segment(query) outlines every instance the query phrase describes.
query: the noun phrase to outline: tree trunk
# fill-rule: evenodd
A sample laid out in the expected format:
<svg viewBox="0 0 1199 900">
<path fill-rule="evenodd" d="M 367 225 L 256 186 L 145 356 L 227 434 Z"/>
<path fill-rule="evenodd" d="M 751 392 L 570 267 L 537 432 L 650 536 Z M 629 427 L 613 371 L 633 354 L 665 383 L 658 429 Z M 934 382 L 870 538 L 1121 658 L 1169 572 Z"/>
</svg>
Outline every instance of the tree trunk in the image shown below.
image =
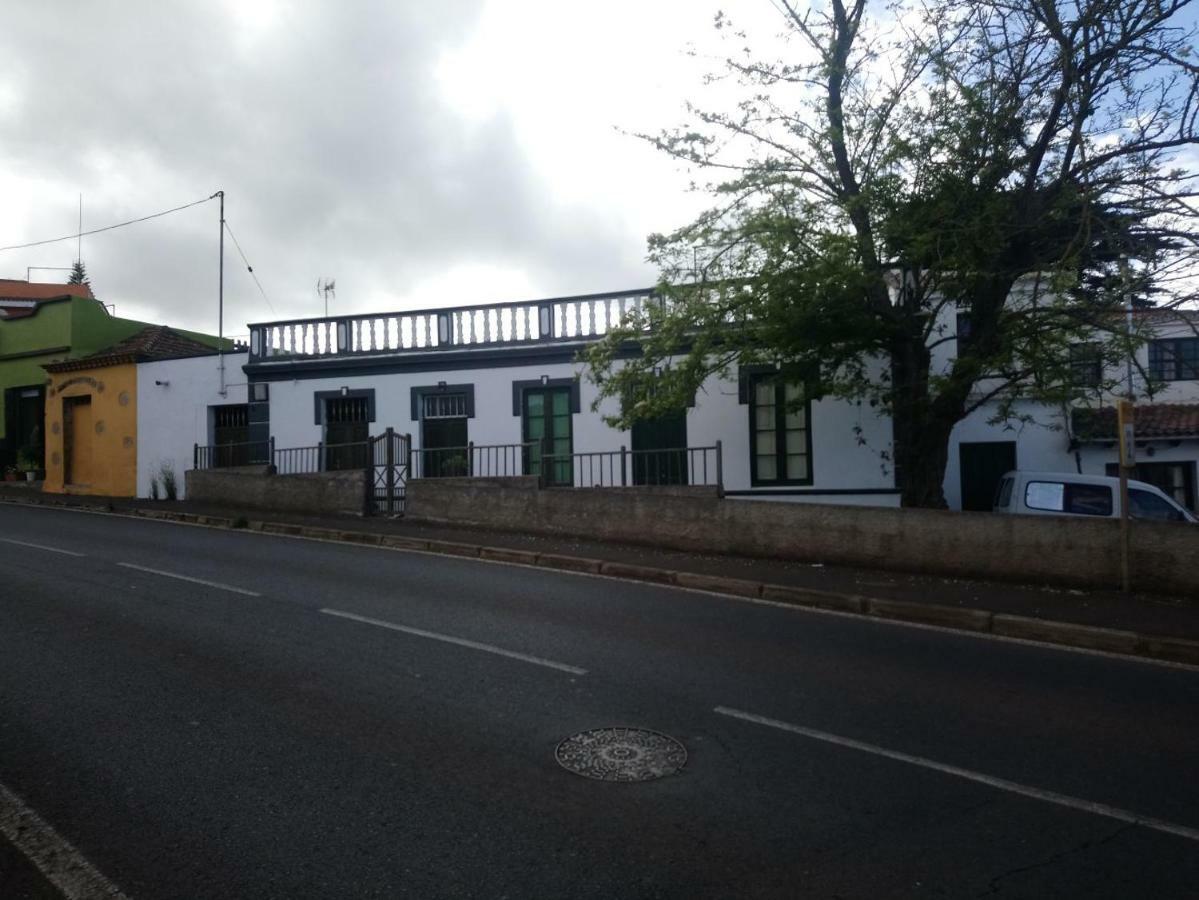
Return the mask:
<svg viewBox="0 0 1199 900">
<path fill-rule="evenodd" d="M 927 417 L 923 420 L 901 423 L 896 419 L 896 472 L 899 482 L 901 505 L 905 507 L 947 508 L 943 486 L 948 457 L 948 446 L 951 432 L 957 421 L 944 421 Z M 906 439 L 900 439 L 901 434 L 907 435 Z"/>
<path fill-rule="evenodd" d="M 903 507 L 947 508 L 943 487 L 950 435 L 961 415 L 954 412 L 956 398 L 940 396 L 934 399 L 930 395 L 929 376 L 930 354 L 920 334 L 896 341 L 892 349 L 892 390 L 893 450 L 896 479 Z"/>
</svg>

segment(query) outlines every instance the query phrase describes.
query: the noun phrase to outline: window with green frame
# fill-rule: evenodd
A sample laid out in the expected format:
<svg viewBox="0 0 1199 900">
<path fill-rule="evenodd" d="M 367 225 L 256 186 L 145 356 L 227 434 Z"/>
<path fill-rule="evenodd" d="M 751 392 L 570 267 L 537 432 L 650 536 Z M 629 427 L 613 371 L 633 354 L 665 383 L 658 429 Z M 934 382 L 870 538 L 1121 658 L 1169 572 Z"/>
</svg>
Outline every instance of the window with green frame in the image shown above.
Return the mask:
<svg viewBox="0 0 1199 900">
<path fill-rule="evenodd" d="M 542 451 L 547 451 L 554 458 L 544 473 L 547 484 L 565 486 L 573 485 L 572 429 L 570 395 L 569 388 L 553 388 L 525 389 L 523 396 L 523 439 L 529 443 L 525 467 L 526 474 L 542 475 Z"/>
<path fill-rule="evenodd" d="M 806 485 L 812 483 L 810 419 L 810 403 L 801 384 L 783 381 L 772 375 L 758 375 L 751 378 L 750 416 L 751 485 Z"/>
</svg>

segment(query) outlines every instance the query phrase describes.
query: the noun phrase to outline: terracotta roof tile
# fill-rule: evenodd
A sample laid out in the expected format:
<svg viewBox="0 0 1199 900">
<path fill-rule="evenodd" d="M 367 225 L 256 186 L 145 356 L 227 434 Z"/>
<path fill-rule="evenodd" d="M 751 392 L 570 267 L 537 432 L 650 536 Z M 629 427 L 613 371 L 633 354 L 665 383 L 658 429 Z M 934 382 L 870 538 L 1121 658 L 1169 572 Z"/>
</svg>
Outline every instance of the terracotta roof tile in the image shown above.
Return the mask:
<svg viewBox="0 0 1199 900">
<path fill-rule="evenodd" d="M 1135 411 L 1135 433 L 1137 439 L 1199 437 L 1199 404 L 1181 404 L 1161 403 L 1138 405 Z M 1116 440 L 1117 414 L 1114 406 L 1099 409 L 1077 409 L 1073 411 L 1073 430 L 1078 439 L 1084 442 Z"/>
<path fill-rule="evenodd" d="M 0 279 L 0 298 L 9 299 L 40 300 L 55 299 L 65 295 L 95 299 L 89 284 L 40 283 L 11 279 Z"/>
<path fill-rule="evenodd" d="M 215 354 L 217 348 L 188 337 L 166 326 L 148 326 L 135 334 L 109 347 L 84 357 L 44 366 L 48 372 L 60 372 L 128 362 L 135 363 Z"/>
</svg>

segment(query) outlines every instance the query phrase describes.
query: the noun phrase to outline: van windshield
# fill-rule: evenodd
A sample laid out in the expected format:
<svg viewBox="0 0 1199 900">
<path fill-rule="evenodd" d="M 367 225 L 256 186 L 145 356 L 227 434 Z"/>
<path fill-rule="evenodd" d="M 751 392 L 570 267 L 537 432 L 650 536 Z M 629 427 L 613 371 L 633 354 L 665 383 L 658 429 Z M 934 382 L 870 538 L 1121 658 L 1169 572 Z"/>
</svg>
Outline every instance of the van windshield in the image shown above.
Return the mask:
<svg viewBox="0 0 1199 900">
<path fill-rule="evenodd" d="M 1186 521 L 1185 517 L 1181 511 L 1175 508 L 1164 499 L 1147 491 L 1136 489 L 1129 489 L 1129 513 L 1137 518 L 1142 519 L 1165 521 Z"/>
<path fill-rule="evenodd" d="M 1010 503 L 1014 479 L 1010 477 L 1006 477 L 1001 480 L 998 489 L 994 505 L 999 508 L 1007 508 Z"/>
</svg>

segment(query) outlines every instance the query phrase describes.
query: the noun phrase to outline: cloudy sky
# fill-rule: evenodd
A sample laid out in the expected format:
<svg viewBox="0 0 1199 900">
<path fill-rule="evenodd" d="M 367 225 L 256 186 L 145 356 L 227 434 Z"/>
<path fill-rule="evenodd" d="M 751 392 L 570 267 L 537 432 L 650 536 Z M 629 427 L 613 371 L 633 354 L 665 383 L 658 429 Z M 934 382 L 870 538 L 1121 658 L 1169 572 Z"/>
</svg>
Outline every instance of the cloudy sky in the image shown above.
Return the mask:
<svg viewBox="0 0 1199 900">
<path fill-rule="evenodd" d="M 700 77 L 721 49 L 711 25 L 718 3 L 705 0 L 616 0 L 594 5 L 547 0 L 393 0 L 386 2 L 282 0 L 51 2 L 8 4 L 0 39 L 0 247 L 74 233 L 81 192 L 85 231 L 227 191 L 226 217 L 266 290 L 269 306 L 226 241 L 226 333 L 242 334 L 246 322 L 321 314 L 317 279 L 336 278 L 335 312 L 415 308 L 622 289 L 652 284 L 656 272 L 644 262 L 646 234 L 681 224 L 697 207 L 684 170 L 620 130 L 651 130 L 684 121 L 683 101 L 701 94 Z M 96 292 L 122 315 L 203 330 L 216 329 L 218 209 L 214 202 L 142 224 L 83 239 L 83 258 Z M 25 278 L 27 266 L 69 266 L 75 258 L 74 242 L 0 253 L 0 277 Z M 742 12 L 770 32 L 780 30 L 769 0 L 741 0 Z M 34 270 L 32 280 L 58 280 L 68 273 Z M 707 60 L 686 56 L 690 44 Z"/>
</svg>

